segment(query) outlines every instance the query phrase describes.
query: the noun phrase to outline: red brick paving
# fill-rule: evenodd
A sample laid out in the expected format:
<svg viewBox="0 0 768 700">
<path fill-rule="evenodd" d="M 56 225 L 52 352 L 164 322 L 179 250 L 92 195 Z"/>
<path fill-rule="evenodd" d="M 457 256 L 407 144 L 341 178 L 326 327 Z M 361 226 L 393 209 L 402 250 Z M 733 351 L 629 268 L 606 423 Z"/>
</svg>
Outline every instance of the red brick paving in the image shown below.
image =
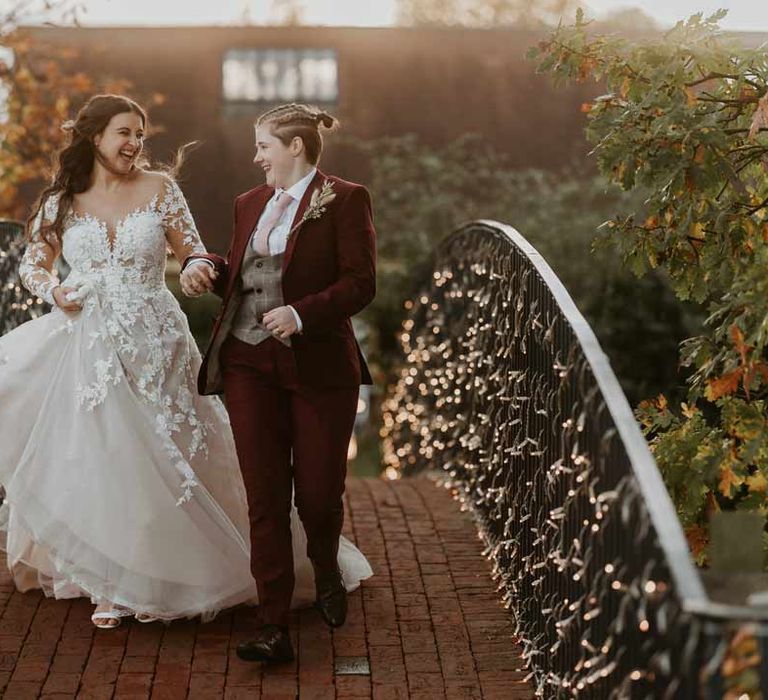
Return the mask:
<svg viewBox="0 0 768 700">
<path fill-rule="evenodd" d="M 295 663 L 271 669 L 239 661 L 233 648 L 247 636 L 254 623 L 254 609 L 240 608 L 221 615 L 213 622 L 181 621 L 170 625 L 125 623 L 116 631 L 96 631 L 90 623 L 91 606 L 86 600 L 60 601 L 46 599 L 38 592 L 20 594 L 14 590 L 3 561 L 0 567 L 0 696 L 6 699 L 45 698 L 177 700 L 182 698 L 239 700 L 292 698 L 313 699 L 373 698 L 377 700 L 494 698 L 516 700 L 533 698 L 512 633 L 511 616 L 500 607 L 473 523 L 444 490 L 425 477 L 394 482 L 355 478 L 348 480 L 345 534 L 366 553 L 376 574 L 351 596 L 347 625 L 331 632 L 311 609 L 293 614 L 292 637 L 298 651 Z M 334 675 L 334 662 L 343 657 L 363 657 L 369 659 L 371 675 Z"/>
</svg>

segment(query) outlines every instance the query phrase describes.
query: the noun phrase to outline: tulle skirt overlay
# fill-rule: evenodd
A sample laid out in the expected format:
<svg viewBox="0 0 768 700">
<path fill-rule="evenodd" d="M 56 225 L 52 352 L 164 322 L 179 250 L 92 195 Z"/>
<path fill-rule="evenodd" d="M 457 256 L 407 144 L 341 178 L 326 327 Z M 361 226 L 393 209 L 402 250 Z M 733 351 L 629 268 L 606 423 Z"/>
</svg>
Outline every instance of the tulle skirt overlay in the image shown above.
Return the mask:
<svg viewBox="0 0 768 700">
<path fill-rule="evenodd" d="M 121 290 L 113 296 L 98 287 L 88 290 L 81 313 L 69 314 L 57 309 L 0 337 L 0 481 L 7 494 L 0 511 L 0 531 L 10 570 L 20 591 L 41 587 L 47 595 L 59 598 L 87 596 L 167 619 L 197 615 L 209 617 L 225 607 L 256 600 L 256 588 L 251 576 L 246 499 L 226 411 L 219 398 L 198 396 L 194 385 L 201 360 L 183 313 L 168 289 L 161 285 L 154 289 Z M 314 595 L 312 570 L 306 555 L 306 537 L 294 510 L 292 527 L 297 584 L 294 604 L 310 603 Z M 368 561 L 352 543 L 342 537 L 338 555 L 345 583 L 350 590 L 372 574 Z"/>
</svg>

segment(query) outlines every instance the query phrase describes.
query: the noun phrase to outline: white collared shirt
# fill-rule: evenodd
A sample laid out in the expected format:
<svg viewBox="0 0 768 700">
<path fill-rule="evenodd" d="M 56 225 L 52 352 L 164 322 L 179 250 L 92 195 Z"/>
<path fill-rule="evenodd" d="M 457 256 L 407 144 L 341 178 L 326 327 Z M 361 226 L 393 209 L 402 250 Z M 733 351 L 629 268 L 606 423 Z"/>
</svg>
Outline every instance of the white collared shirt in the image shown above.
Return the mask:
<svg viewBox="0 0 768 700">
<path fill-rule="evenodd" d="M 255 234 L 259 222 L 271 211 L 277 198 L 281 193 L 285 192 L 293 199 L 269 235 L 269 249 L 270 255 L 276 255 L 284 252 L 287 245 L 288 235 L 290 231 L 300 203 L 317 172 L 317 168 L 313 168 L 306 176 L 287 189 L 278 188 L 266 205 L 255 227 L 249 245 L 254 246 Z"/>
<path fill-rule="evenodd" d="M 288 235 L 297 212 L 301 201 L 317 172 L 317 167 L 313 169 L 303 178 L 286 190 L 278 188 L 268 202 L 259 219 L 259 223 L 272 207 L 279 194 L 285 191 L 294 199 L 288 206 L 272 230 L 269 237 L 269 247 L 270 255 L 276 255 L 284 252 L 287 246 Z M 300 316 L 293 306 L 289 305 L 297 324 L 297 332 L 302 332 L 303 326 Z M 204 263 L 213 267 L 213 263 L 207 259 L 197 258 L 190 261 L 189 265 Z M 258 221 L 251 236 L 249 244 L 253 245 L 256 230 L 258 226 Z"/>
</svg>

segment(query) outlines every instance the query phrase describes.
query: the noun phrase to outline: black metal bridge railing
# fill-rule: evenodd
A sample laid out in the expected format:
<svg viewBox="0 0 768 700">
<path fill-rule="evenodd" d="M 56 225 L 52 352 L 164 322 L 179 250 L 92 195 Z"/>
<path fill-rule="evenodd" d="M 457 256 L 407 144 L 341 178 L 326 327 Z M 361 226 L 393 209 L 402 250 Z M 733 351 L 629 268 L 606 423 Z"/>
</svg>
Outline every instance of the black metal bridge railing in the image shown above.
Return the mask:
<svg viewBox="0 0 768 700">
<path fill-rule="evenodd" d="M 768 689 L 766 630 L 756 610 L 719 605 L 709 600 L 692 560 L 679 521 L 655 463 L 614 374 L 593 333 L 552 269 L 515 229 L 493 221 L 479 221 L 455 231 L 434 253 L 433 273 L 409 308 L 401 338 L 406 360 L 397 384 L 385 403 L 383 436 L 388 471 L 408 474 L 427 469 L 438 471 L 477 518 L 503 599 L 515 616 L 518 636 L 537 696 L 549 698 L 723 698 L 726 679 L 720 669 L 734 630 L 754 636 L 758 661 L 754 662 L 758 683 Z"/>
<path fill-rule="evenodd" d="M 39 316 L 50 308 L 41 300 L 37 298 L 21 286 L 18 274 L 18 269 L 25 247 L 25 242 L 23 234 L 24 225 L 16 221 L 0 220 L 0 336 L 11 330 L 25 321 Z"/>
</svg>

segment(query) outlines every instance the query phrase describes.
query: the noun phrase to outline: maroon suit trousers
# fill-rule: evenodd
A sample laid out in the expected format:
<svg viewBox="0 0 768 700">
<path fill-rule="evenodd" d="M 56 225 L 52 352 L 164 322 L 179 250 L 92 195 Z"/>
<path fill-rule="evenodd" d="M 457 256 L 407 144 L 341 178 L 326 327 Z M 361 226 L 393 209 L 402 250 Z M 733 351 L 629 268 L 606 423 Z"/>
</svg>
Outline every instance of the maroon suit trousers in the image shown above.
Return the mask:
<svg viewBox="0 0 768 700">
<path fill-rule="evenodd" d="M 307 535 L 307 554 L 317 568 L 327 570 L 337 568 L 338 544 L 343 522 L 343 497 L 348 446 L 355 420 L 358 395 L 358 387 L 330 388 L 311 387 L 299 382 L 293 351 L 272 337 L 253 346 L 229 335 L 221 350 L 224 392 L 248 499 L 251 545 L 251 570 L 257 585 L 263 623 L 286 626 L 294 587 L 293 557 L 290 521 L 292 490 L 297 509 Z"/>
</svg>

